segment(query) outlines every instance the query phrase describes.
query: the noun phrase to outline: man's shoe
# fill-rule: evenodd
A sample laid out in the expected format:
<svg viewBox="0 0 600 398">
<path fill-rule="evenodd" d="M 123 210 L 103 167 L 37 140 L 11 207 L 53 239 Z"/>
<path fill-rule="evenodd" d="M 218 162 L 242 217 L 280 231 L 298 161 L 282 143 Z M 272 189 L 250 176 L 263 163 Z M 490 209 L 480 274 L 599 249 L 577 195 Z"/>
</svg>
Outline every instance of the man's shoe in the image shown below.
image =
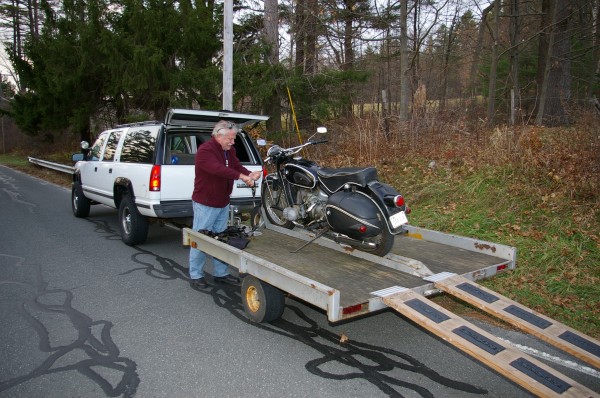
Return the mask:
<svg viewBox="0 0 600 398">
<path fill-rule="evenodd" d="M 190 283 L 191 283 L 191 286 L 195 288 L 204 289 L 208 287 L 209 286 L 205 278 L 203 277 L 202 277 L 198 279 L 192 279 Z"/>
<path fill-rule="evenodd" d="M 239 285 L 240 283 L 240 279 L 234 276 L 230 275 L 225 275 L 227 276 L 219 277 L 214 277 L 215 282 L 221 283 L 225 283 L 235 285 Z"/>
</svg>

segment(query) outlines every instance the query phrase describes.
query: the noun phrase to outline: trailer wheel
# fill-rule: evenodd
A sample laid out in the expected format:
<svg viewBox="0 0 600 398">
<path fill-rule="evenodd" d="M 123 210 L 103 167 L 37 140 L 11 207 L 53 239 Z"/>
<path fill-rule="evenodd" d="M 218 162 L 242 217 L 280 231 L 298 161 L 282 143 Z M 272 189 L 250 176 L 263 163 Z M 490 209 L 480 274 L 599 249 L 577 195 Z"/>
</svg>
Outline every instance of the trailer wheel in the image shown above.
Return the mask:
<svg viewBox="0 0 600 398">
<path fill-rule="evenodd" d="M 257 323 L 270 322 L 280 318 L 283 313 L 285 306 L 285 298 L 283 292 L 277 288 L 252 276 L 246 276 L 243 280 L 241 290 L 242 302 L 247 315 L 250 320 Z"/>
</svg>

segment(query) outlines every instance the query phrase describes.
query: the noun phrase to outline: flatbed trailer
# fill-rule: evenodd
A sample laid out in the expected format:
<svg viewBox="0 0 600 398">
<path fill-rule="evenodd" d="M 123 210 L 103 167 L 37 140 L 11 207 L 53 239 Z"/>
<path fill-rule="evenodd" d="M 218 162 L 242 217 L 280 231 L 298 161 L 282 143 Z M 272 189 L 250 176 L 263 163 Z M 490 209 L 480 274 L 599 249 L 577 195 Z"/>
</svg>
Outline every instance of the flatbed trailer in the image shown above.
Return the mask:
<svg viewBox="0 0 600 398">
<path fill-rule="evenodd" d="M 315 235 L 301 230 L 290 230 L 267 224 L 243 251 L 190 229 L 183 229 L 185 245 L 196 245 L 205 252 L 230 264 L 242 274 L 249 274 L 283 291 L 325 310 L 330 322 L 336 322 L 386 308 L 380 297 L 372 293 L 394 286 L 403 286 L 426 296 L 441 292 L 432 283 L 422 278 L 442 272 L 453 272 L 475 281 L 515 267 L 516 249 L 510 247 L 408 226 L 406 234 L 397 236 L 392 251 L 384 258 L 342 246 L 325 238 L 319 238 L 309 244 Z"/>
<path fill-rule="evenodd" d="M 516 267 L 516 249 L 509 246 L 433 231 L 413 226 L 406 226 L 406 234 L 397 236 L 390 254 L 380 257 L 346 247 L 325 238 L 317 238 L 305 230 L 289 230 L 272 225 L 266 222 L 244 251 L 187 228 L 183 228 L 183 243 L 197 248 L 237 269 L 243 278 L 241 295 L 245 310 L 251 320 L 258 322 L 270 322 L 283 314 L 286 293 L 324 310 L 330 322 L 337 322 L 389 308 L 398 312 L 476 358 L 538 396 L 579 397 L 595 397 L 599 395 L 533 358 L 509 346 L 467 321 L 438 306 L 425 297 L 443 292 L 456 296 L 574 355 L 596 367 L 600 367 L 600 342 L 582 334 L 475 283 Z"/>
</svg>

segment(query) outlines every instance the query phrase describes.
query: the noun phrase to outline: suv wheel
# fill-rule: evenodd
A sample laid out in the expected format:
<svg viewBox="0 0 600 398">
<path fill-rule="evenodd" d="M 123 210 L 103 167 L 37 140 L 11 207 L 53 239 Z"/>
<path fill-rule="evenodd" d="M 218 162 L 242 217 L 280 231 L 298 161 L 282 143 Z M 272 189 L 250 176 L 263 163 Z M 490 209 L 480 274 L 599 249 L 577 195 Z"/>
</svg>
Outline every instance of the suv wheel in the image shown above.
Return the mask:
<svg viewBox="0 0 600 398">
<path fill-rule="evenodd" d="M 75 217 L 82 218 L 88 217 L 90 212 L 91 202 L 84 194 L 82 188 L 81 183 L 77 181 L 72 184 L 72 210 Z"/>
<path fill-rule="evenodd" d="M 122 198 L 119 208 L 119 226 L 122 239 L 124 243 L 131 246 L 143 243 L 146 241 L 148 230 L 148 222 L 147 218 L 141 215 L 138 211 L 132 198 L 128 194 Z"/>
</svg>

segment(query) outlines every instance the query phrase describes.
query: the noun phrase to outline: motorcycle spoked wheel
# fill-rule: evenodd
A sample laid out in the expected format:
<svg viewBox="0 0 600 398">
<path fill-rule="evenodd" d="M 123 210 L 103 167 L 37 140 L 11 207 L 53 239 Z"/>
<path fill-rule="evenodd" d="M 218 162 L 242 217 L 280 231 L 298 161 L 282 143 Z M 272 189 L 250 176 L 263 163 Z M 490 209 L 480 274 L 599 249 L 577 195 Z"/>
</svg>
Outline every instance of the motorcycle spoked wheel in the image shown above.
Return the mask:
<svg viewBox="0 0 600 398">
<path fill-rule="evenodd" d="M 261 194 L 262 206 L 265 212 L 267 218 L 272 224 L 289 229 L 294 229 L 294 224 L 283 216 L 283 209 L 289 206 L 282 185 L 276 181 L 270 180 L 265 180 L 263 184 L 262 183 Z"/>
<path fill-rule="evenodd" d="M 382 257 L 389 253 L 393 246 L 394 240 L 394 235 L 386 228 L 382 229 L 382 233 L 372 238 L 365 239 L 366 242 L 374 243 L 376 246 L 371 249 L 366 248 L 363 246 L 352 246 L 359 250 L 367 253 Z"/>
</svg>

